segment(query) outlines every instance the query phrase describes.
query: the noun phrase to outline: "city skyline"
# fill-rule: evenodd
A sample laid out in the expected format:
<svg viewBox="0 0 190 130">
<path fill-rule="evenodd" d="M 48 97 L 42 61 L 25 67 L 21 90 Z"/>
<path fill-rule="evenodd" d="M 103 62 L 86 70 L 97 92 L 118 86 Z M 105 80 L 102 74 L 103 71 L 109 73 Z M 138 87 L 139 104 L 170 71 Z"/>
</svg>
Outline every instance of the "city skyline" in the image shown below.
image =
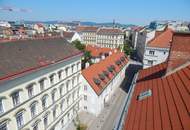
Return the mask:
<svg viewBox="0 0 190 130">
<path fill-rule="evenodd" d="M 116 1 L 112 0 L 111 1 L 103 0 L 105 1 L 95 0 L 88 1 L 86 0 L 80 1 L 77 2 L 73 0 L 68 1 L 62 0 L 64 1 L 59 1 L 55 0 L 55 1 L 48 0 L 44 1 L 44 0 L 39 1 L 35 0 L 31 1 L 15 0 L 10 1 L 10 0 L 4 1 L 6 0 L 0 0 L 0 20 L 21 20 L 44 21 L 50 21 L 54 20 L 67 21 L 71 21 L 75 20 L 80 21 L 92 21 L 101 23 L 104 22 L 112 22 L 114 18 L 118 22 L 124 24 L 136 24 L 143 25 L 147 24 L 151 21 L 158 20 L 177 20 L 188 21 L 190 20 L 188 12 L 190 12 L 190 1 L 186 0 L 177 0 L 173 1 L 169 0 L 166 1 L 162 0 L 152 2 L 151 0 L 143 1 L 136 0 L 134 1 L 128 1 L 120 0 Z"/>
</svg>

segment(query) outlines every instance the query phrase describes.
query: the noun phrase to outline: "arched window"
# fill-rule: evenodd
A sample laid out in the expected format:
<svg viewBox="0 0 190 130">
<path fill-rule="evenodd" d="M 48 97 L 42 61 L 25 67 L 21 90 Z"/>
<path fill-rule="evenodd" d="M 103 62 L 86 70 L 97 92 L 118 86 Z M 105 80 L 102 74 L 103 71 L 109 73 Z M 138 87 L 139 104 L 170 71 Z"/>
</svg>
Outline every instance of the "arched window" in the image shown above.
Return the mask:
<svg viewBox="0 0 190 130">
<path fill-rule="evenodd" d="M 47 101 L 48 95 L 47 94 L 43 96 L 41 100 L 42 100 L 42 105 L 43 111 L 47 106 Z"/>
<path fill-rule="evenodd" d="M 56 93 L 57 89 L 56 88 L 52 90 L 51 94 L 52 98 L 52 102 L 54 103 L 56 99 Z"/>
<path fill-rule="evenodd" d="M 34 118 L 37 114 L 37 103 L 39 102 L 35 101 L 30 105 L 31 117 Z"/>
<path fill-rule="evenodd" d="M 16 120 L 18 129 L 20 129 L 24 124 L 24 113 L 25 109 L 22 110 L 21 109 L 18 113 L 17 111 L 15 118 L 16 116 Z"/>
</svg>

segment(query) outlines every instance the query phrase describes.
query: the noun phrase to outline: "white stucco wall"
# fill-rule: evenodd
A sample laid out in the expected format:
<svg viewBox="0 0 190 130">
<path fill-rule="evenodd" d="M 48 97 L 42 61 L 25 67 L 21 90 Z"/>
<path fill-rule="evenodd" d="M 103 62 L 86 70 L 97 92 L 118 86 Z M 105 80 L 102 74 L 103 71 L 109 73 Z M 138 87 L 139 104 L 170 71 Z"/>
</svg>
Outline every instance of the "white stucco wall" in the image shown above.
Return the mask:
<svg viewBox="0 0 190 130">
<path fill-rule="evenodd" d="M 161 63 L 167 60 L 169 53 L 169 48 L 160 48 L 146 47 L 146 48 L 143 60 L 143 68 L 147 68 Z M 148 60 L 151 61 L 153 61 L 153 64 L 152 65 L 148 64 Z M 149 54 L 149 51 L 154 51 L 154 55 Z"/>
<path fill-rule="evenodd" d="M 128 64 L 122 68 L 122 69 L 108 84 L 105 88 L 100 95 L 97 95 L 86 79 L 82 76 L 82 87 L 84 95 L 88 96 L 86 102 L 83 97 L 83 106 L 86 107 L 88 108 L 86 109 L 83 108 L 83 110 L 91 113 L 95 115 L 96 116 L 98 116 L 103 109 L 106 102 L 112 98 L 113 94 L 115 91 L 120 85 L 125 77 L 125 71 Z M 87 90 L 84 90 L 84 86 L 88 87 L 87 88 Z"/>
</svg>

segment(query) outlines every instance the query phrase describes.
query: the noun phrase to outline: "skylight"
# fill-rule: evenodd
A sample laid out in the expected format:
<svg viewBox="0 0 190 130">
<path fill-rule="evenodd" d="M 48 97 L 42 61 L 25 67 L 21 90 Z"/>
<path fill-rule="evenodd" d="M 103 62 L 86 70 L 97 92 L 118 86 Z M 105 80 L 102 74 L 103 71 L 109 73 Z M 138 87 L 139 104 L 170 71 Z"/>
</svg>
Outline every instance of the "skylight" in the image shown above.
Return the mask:
<svg viewBox="0 0 190 130">
<path fill-rule="evenodd" d="M 137 100 L 141 101 L 142 100 L 150 96 L 152 96 L 152 92 L 150 88 L 149 90 L 142 92 L 137 96 Z"/>
</svg>

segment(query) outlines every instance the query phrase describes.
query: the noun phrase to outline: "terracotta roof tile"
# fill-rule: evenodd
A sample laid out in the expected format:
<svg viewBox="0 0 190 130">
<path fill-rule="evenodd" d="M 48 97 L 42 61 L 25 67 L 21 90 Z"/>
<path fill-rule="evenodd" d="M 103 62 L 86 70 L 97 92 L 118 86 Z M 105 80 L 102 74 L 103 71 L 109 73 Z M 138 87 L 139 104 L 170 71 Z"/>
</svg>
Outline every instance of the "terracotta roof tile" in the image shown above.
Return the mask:
<svg viewBox="0 0 190 130">
<path fill-rule="evenodd" d="M 115 49 L 108 48 L 104 48 L 90 45 L 87 45 L 86 48 L 87 51 L 90 51 L 92 56 L 94 57 L 98 57 L 102 54 L 108 53 L 109 55 L 109 52 L 112 52 L 113 54 L 114 50 Z"/>
<path fill-rule="evenodd" d="M 100 28 L 97 32 L 97 34 L 123 34 L 122 30 L 115 28 Z"/>
<path fill-rule="evenodd" d="M 87 80 L 90 85 L 96 93 L 98 95 L 100 95 L 105 88 L 109 82 L 115 75 L 117 73 L 121 70 L 122 67 L 128 63 L 128 59 L 126 58 L 124 53 L 122 52 L 117 52 L 107 57 L 103 60 L 98 63 L 92 65 L 82 71 L 82 73 L 83 77 Z M 108 73 L 108 77 L 107 75 L 106 77 L 104 73 L 105 78 L 104 80 L 101 80 L 99 76 L 99 74 L 103 74 L 104 72 L 105 71 L 109 72 Z M 124 57 L 124 62 L 120 62 L 122 63 L 120 65 L 116 65 L 115 61 L 120 60 L 121 57 Z M 99 79 L 97 80 L 101 81 L 100 85 L 97 85 L 94 81 L 94 79 Z M 114 66 L 114 69 L 111 69 L 112 68 L 111 65 Z M 112 72 L 108 71 L 111 70 L 112 70 Z M 109 67 L 110 69 L 108 69 Z"/>
<path fill-rule="evenodd" d="M 171 40 L 172 42 L 173 31 L 170 29 L 166 29 L 166 30 L 154 38 L 153 40 L 149 41 L 150 42 L 146 45 L 149 47 L 153 47 L 164 48 L 170 48 Z"/>
<path fill-rule="evenodd" d="M 98 29 L 98 27 L 92 26 L 77 26 L 76 29 L 77 32 L 96 32 Z"/>
<path fill-rule="evenodd" d="M 173 39 L 172 41 L 170 53 L 168 59 L 168 65 L 167 69 L 168 68 L 167 72 L 171 71 L 188 62 L 190 62 L 190 33 L 176 32 L 174 32 Z"/>
<path fill-rule="evenodd" d="M 190 129 L 190 115 L 189 117 L 190 109 L 190 86 L 189 88 L 190 80 L 190 64 L 188 66 L 175 72 L 170 75 L 163 77 L 162 76 L 151 79 L 139 81 L 136 85 L 131 101 L 128 112 L 125 122 L 124 130 L 136 130 L 134 129 L 146 130 L 150 129 L 151 130 L 177 130 L 181 129 L 188 130 Z M 158 66 L 163 66 L 163 62 L 162 65 L 157 65 L 157 67 L 151 67 L 152 69 L 143 70 L 139 73 L 139 77 L 143 77 L 147 75 L 152 75 L 151 73 L 158 71 Z M 145 90 L 152 89 L 152 96 L 146 98 L 141 101 L 137 100 L 137 96 L 142 92 L 147 91 Z"/>
</svg>

